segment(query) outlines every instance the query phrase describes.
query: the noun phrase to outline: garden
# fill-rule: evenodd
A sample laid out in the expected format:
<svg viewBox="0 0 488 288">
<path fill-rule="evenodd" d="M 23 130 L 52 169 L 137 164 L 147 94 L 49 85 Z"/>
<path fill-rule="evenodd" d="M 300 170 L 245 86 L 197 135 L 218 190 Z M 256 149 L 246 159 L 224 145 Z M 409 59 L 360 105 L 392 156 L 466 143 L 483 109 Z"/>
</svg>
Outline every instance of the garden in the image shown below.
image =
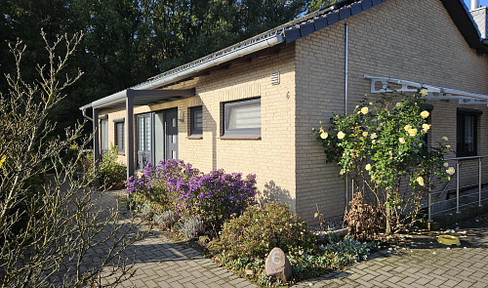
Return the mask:
<svg viewBox="0 0 488 288">
<path fill-rule="evenodd" d="M 363 243 L 350 238 L 341 239 L 332 233 L 322 238 L 312 232 L 306 222 L 297 215 L 291 212 L 287 205 L 273 202 L 260 204 L 256 202 L 256 176 L 252 174 L 244 176 L 240 173 L 227 173 L 221 169 L 204 174 L 190 164 L 170 159 L 155 166 L 147 164 L 140 177 L 132 177 L 127 180 L 126 189 L 130 203 L 138 212 L 141 217 L 151 220 L 162 230 L 171 232 L 172 237 L 181 237 L 198 243 L 206 254 L 216 262 L 237 274 L 263 286 L 275 286 L 290 285 L 314 276 L 318 276 L 333 270 L 342 269 L 348 265 L 365 259 L 379 245 L 375 242 Z M 265 273 L 265 260 L 269 252 L 277 246 L 284 251 L 292 267 L 292 274 L 286 283 Z"/>
<path fill-rule="evenodd" d="M 226 173 L 223 169 L 203 173 L 188 163 L 171 159 L 154 165 L 147 164 L 139 177 L 130 177 L 126 183 L 127 204 L 142 217 L 154 223 L 173 237 L 186 239 L 198 243 L 205 254 L 218 264 L 262 286 L 278 286 L 289 285 L 336 270 L 345 269 L 348 265 L 364 260 L 388 240 L 418 224 L 423 198 L 436 181 L 444 181 L 454 173 L 454 169 L 443 162 L 444 157 L 451 149 L 445 136 L 433 147 L 429 147 L 425 136 L 432 127 L 428 122 L 429 113 L 425 108 L 426 89 L 420 89 L 411 95 L 395 93 L 386 93 L 375 104 L 365 98 L 350 115 L 336 115 L 313 132 L 323 147 L 328 161 L 335 163 L 341 167 L 339 177 L 353 179 L 357 185 L 354 197 L 344 218 L 349 233 L 344 239 L 333 233 L 324 231 L 323 218 L 319 211 L 315 215 L 319 220 L 322 231 L 318 233 L 311 230 L 308 224 L 290 210 L 286 203 L 257 203 L 256 174 Z M 291 276 L 283 278 L 268 275 L 265 264 L 270 252 L 275 246 L 283 250 L 291 266 Z M 101 172 L 105 179 L 115 179 L 120 186 L 121 179 L 115 176 L 125 169 L 117 166 L 112 150 L 102 159 Z M 111 180 L 104 184 L 110 186 Z"/>
</svg>

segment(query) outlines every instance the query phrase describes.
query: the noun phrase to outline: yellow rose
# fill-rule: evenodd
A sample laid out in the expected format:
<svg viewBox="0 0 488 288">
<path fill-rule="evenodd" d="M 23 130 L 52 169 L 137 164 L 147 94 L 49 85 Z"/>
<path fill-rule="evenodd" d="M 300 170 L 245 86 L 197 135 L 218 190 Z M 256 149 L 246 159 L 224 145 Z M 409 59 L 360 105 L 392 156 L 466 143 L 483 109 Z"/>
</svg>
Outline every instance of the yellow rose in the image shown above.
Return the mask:
<svg viewBox="0 0 488 288">
<path fill-rule="evenodd" d="M 395 106 L 397 108 L 398 108 L 402 107 L 402 103 L 401 102 L 397 102 Z"/>
<path fill-rule="evenodd" d="M 417 182 L 420 186 L 424 186 L 424 180 L 420 175 L 419 178 L 418 176 L 416 180 Z"/>
<path fill-rule="evenodd" d="M 425 119 L 429 117 L 430 113 L 427 111 L 425 110 L 421 112 L 420 115 L 423 119 Z"/>
<path fill-rule="evenodd" d="M 365 168 L 367 171 L 371 171 L 372 167 L 370 164 L 367 164 L 365 167 Z"/>
<path fill-rule="evenodd" d="M 453 175 L 455 173 L 455 169 L 453 167 L 449 167 L 446 171 L 449 175 Z"/>
<path fill-rule="evenodd" d="M 367 137 L 368 136 L 368 132 L 366 131 L 362 133 L 363 137 Z"/>
<path fill-rule="evenodd" d="M 367 114 L 369 111 L 368 107 L 362 107 L 360 111 L 361 111 L 362 114 Z"/>
<path fill-rule="evenodd" d="M 376 144 L 376 140 L 372 140 L 372 143 L 373 145 Z"/>
<path fill-rule="evenodd" d="M 341 131 L 340 130 L 337 134 L 337 138 L 339 139 L 343 139 L 345 137 L 345 133 Z"/>
<path fill-rule="evenodd" d="M 420 95 L 423 97 L 427 96 L 428 92 L 428 90 L 424 88 L 420 90 Z"/>
<path fill-rule="evenodd" d="M 326 132 L 322 132 L 320 135 L 321 139 L 326 139 L 328 137 L 328 133 Z"/>
<path fill-rule="evenodd" d="M 425 133 L 427 133 L 430 128 L 430 125 L 428 124 L 423 124 L 422 126 L 424 134 Z"/>
<path fill-rule="evenodd" d="M 449 165 L 446 161 L 443 165 L 446 169 Z"/>
<path fill-rule="evenodd" d="M 447 142 L 449 140 L 448 137 L 444 136 L 443 135 L 442 140 Z"/>
<path fill-rule="evenodd" d="M 369 105 L 373 105 L 373 103 L 371 102 L 369 102 Z"/>
<path fill-rule="evenodd" d="M 404 126 L 404 129 L 408 132 L 412 127 L 408 124 Z"/>
<path fill-rule="evenodd" d="M 446 145 L 446 149 L 451 149 L 451 145 Z"/>
<path fill-rule="evenodd" d="M 400 143 L 403 144 L 405 143 L 405 139 L 402 137 L 400 137 L 399 140 Z"/>
<path fill-rule="evenodd" d="M 372 139 L 376 139 L 377 138 L 377 134 L 375 132 L 371 134 L 370 138 Z"/>
<path fill-rule="evenodd" d="M 416 136 L 418 131 L 417 130 L 416 128 L 411 128 L 413 129 L 408 130 L 409 135 L 412 136 Z"/>
</svg>

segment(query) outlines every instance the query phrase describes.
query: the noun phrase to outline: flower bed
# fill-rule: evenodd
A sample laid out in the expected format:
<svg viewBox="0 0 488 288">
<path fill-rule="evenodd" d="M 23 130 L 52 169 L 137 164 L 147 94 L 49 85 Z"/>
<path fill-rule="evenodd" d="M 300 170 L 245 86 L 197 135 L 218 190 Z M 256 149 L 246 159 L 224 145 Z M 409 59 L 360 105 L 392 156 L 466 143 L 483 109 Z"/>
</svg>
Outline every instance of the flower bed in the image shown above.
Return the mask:
<svg viewBox="0 0 488 288">
<path fill-rule="evenodd" d="M 289 285 L 333 270 L 340 269 L 352 263 L 365 259 L 369 254 L 370 249 L 374 244 L 362 243 L 349 238 L 342 240 L 337 237 L 327 237 L 322 241 L 311 232 L 307 224 L 297 215 L 290 211 L 286 204 L 268 203 L 261 206 L 255 205 L 256 177 L 252 174 L 245 177 L 240 173 L 229 174 L 219 170 L 203 173 L 182 161 L 169 160 L 156 166 L 148 164 L 139 178 L 132 177 L 128 179 L 126 192 L 136 199 L 144 199 L 142 212 L 147 219 L 152 218 L 162 229 L 180 232 L 191 240 L 200 236 L 199 242 L 217 263 L 260 285 L 269 286 Z M 267 254 L 276 246 L 280 247 L 286 254 L 292 266 L 292 276 L 288 283 L 284 283 L 274 277 L 268 276 L 265 271 L 265 261 Z"/>
<path fill-rule="evenodd" d="M 251 174 L 243 177 L 241 173 L 226 174 L 223 170 L 218 170 L 205 174 L 182 161 L 169 160 L 156 166 L 149 164 L 144 168 L 142 177 L 132 177 L 127 180 L 126 191 L 129 195 L 141 195 L 159 211 L 173 211 L 177 215 L 185 218 L 199 214 L 204 220 L 206 225 L 219 229 L 225 221 L 229 219 L 233 214 L 239 215 L 250 205 L 255 203 L 254 197 L 256 193 L 256 176 Z"/>
</svg>

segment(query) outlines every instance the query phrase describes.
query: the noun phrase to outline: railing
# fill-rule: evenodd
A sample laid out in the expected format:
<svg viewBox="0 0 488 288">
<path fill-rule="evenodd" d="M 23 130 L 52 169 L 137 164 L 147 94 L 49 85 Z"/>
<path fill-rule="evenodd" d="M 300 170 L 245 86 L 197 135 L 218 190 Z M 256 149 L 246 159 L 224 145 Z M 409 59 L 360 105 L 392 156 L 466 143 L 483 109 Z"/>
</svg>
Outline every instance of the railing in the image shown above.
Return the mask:
<svg viewBox="0 0 488 288">
<path fill-rule="evenodd" d="M 482 200 L 488 200 L 488 188 L 483 189 L 483 176 L 482 171 L 488 170 L 488 161 L 483 160 L 488 159 L 488 155 L 484 155 L 482 156 L 462 157 L 450 158 L 444 159 L 449 162 L 455 162 L 456 167 L 455 178 L 456 182 L 455 203 L 451 200 L 449 191 L 454 177 L 446 184 L 444 188 L 434 192 L 430 191 L 428 195 L 428 222 L 432 222 L 432 216 L 438 214 L 444 213 L 455 210 L 457 214 L 461 213 L 460 207 L 476 204 L 480 207 L 482 207 Z M 463 171 L 466 175 L 462 179 L 460 178 Z M 461 185 L 463 180 L 466 180 L 467 185 Z M 488 182 L 488 178 L 485 174 L 485 181 Z M 445 195 L 446 199 L 440 200 Z M 473 174 L 477 169 L 477 175 Z M 485 165 L 485 169 L 483 169 L 483 164 Z M 477 190 L 475 184 L 477 181 Z M 460 193 L 462 189 L 464 193 Z"/>
</svg>

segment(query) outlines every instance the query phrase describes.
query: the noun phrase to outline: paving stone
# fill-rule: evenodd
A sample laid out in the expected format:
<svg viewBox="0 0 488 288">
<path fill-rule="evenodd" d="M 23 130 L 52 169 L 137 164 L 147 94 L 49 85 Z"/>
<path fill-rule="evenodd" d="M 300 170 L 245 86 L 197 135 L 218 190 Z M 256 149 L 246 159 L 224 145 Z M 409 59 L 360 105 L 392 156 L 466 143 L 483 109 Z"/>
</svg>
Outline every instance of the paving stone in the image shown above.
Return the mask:
<svg viewBox="0 0 488 288">
<path fill-rule="evenodd" d="M 376 254 L 367 261 L 360 263 L 348 268 L 346 272 L 333 272 L 295 285 L 295 287 L 323 287 L 405 287 L 412 288 L 435 287 L 467 287 L 484 288 L 488 287 L 488 248 L 488 230 L 484 230 L 477 239 L 479 246 L 474 248 L 428 249 L 413 249 L 401 255 L 389 255 L 385 252 Z M 216 265 L 211 260 L 206 259 L 195 250 L 173 242 L 157 231 L 153 231 L 150 235 L 136 244 L 130 251 L 129 258 L 135 257 L 135 266 L 137 270 L 132 278 L 123 283 L 119 287 L 168 287 L 172 288 L 185 287 L 211 288 L 230 287 L 242 288 L 246 287 L 257 288 L 257 286 Z M 109 197 L 103 198 L 102 207 L 109 207 L 115 193 Z M 104 253 L 103 249 L 94 254 L 93 259 L 96 259 L 96 253 Z M 121 223 L 128 220 L 121 218 Z M 141 226 L 141 231 L 146 228 Z"/>
</svg>

